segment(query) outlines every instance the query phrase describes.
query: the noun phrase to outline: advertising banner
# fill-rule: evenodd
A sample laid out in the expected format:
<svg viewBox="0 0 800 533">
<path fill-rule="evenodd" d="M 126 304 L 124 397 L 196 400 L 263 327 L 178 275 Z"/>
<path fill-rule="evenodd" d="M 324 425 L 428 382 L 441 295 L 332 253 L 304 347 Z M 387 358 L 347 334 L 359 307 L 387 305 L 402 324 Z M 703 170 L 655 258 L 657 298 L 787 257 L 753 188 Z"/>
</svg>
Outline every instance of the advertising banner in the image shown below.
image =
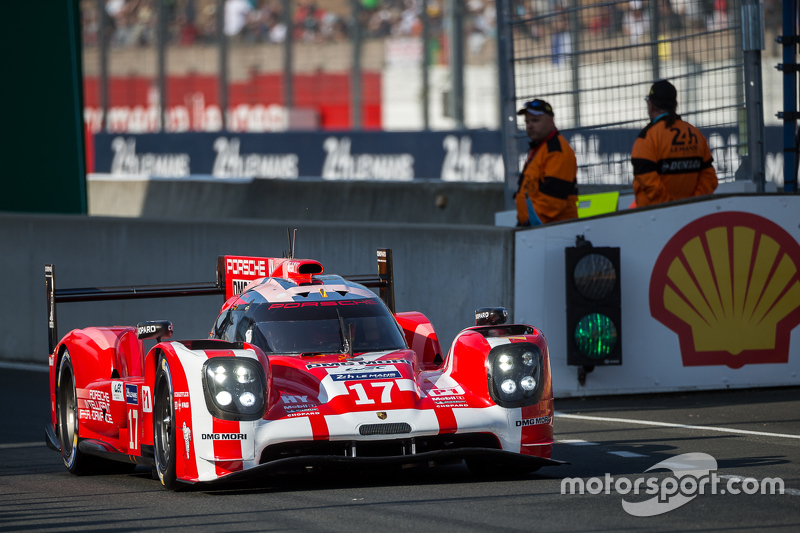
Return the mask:
<svg viewBox="0 0 800 533">
<path fill-rule="evenodd" d="M 538 325 L 548 335 L 555 396 L 569 396 L 796 385 L 800 383 L 800 235 L 797 223 L 800 196 L 788 194 L 741 194 L 719 196 L 643 209 L 626 210 L 614 215 L 558 224 L 517 232 L 515 254 L 516 271 L 514 321 Z M 621 344 L 622 364 L 608 367 L 601 360 L 586 374 L 586 368 L 568 365 L 569 339 L 578 334 L 567 327 L 566 248 L 579 245 L 583 247 L 617 247 L 620 255 L 618 281 L 621 292 L 621 336 L 613 341 Z"/>
<path fill-rule="evenodd" d="M 291 179 L 313 177 L 329 180 L 376 180 L 409 181 L 417 179 L 437 179 L 456 182 L 502 182 L 504 178 L 500 131 L 487 130 L 463 130 L 458 131 L 390 132 L 294 132 L 270 133 L 204 132 L 133 134 L 95 133 L 95 172 L 116 175 L 136 175 L 177 178 L 192 176 L 271 178 Z M 583 130 L 579 132 L 565 132 L 578 160 L 578 180 L 580 184 L 630 185 L 633 179 L 630 161 L 630 151 L 639 129 Z M 733 128 L 705 130 L 718 175 L 722 180 L 733 180 L 742 161 L 737 149 L 739 133 Z M 766 128 L 766 180 L 783 185 L 782 129 L 778 127 Z M 524 159 L 527 149 L 526 138 L 520 138 L 519 155 Z"/>
</svg>

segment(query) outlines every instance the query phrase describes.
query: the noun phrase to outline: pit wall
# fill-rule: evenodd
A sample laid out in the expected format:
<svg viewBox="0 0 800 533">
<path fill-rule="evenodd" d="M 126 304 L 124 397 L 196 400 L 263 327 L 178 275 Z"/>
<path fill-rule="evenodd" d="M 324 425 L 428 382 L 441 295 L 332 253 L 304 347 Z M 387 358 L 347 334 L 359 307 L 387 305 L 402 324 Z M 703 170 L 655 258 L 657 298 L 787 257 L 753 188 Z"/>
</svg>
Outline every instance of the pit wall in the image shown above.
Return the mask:
<svg viewBox="0 0 800 533">
<path fill-rule="evenodd" d="M 513 230 L 488 226 L 371 223 L 368 228 L 363 224 L 282 220 L 276 221 L 233 219 L 211 221 L 44 215 L 21 215 L 0 213 L 0 249 L 4 250 L 4 260 L 0 262 L 0 293 L 4 297 L 0 313 L 0 361 L 44 365 L 47 361 L 47 323 L 44 274 L 44 264 L 55 263 L 56 288 L 99 287 L 126 285 L 170 284 L 215 281 L 217 257 L 221 255 L 278 256 L 288 249 L 287 228 L 297 228 L 295 257 L 321 260 L 327 274 L 377 274 L 376 248 L 384 247 L 393 249 L 397 311 L 417 310 L 430 317 L 445 351 L 459 330 L 474 325 L 474 309 L 487 306 L 513 307 L 513 274 L 512 270 Z M 172 320 L 176 339 L 206 338 L 223 302 L 222 295 L 144 300 L 58 304 L 57 309 L 59 339 L 75 327 L 131 325 L 147 320 Z"/>
<path fill-rule="evenodd" d="M 554 390 L 557 397 L 773 386 L 800 385 L 800 229 L 798 222 L 800 196 L 739 194 L 642 209 L 518 231 L 515 236 L 515 268 L 516 274 L 514 320 L 539 326 L 545 333 L 549 343 Z M 595 367 L 582 386 L 578 380 L 578 367 L 566 365 L 567 351 L 565 248 L 574 246 L 579 234 L 596 246 L 620 247 L 621 327 L 622 365 Z M 688 303 L 682 309 L 662 304 L 673 294 Z"/>
</svg>

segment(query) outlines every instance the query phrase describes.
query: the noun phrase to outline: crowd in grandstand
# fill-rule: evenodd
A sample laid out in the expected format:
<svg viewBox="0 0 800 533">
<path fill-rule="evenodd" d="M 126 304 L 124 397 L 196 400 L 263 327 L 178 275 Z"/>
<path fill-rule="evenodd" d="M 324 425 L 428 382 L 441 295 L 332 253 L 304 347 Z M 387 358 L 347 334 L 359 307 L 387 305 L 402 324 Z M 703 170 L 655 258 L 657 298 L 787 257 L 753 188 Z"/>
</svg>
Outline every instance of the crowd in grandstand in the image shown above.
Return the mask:
<svg viewBox="0 0 800 533">
<path fill-rule="evenodd" d="M 624 34 L 632 45 L 649 40 L 654 5 L 659 22 L 659 35 L 688 31 L 713 31 L 727 28 L 735 0 L 623 0 L 598 2 L 582 0 L 577 22 L 585 38 Z M 163 7 L 167 23 L 167 42 L 182 45 L 218 43 L 218 7 L 224 5 L 223 30 L 230 40 L 247 43 L 283 43 L 288 33 L 283 14 L 284 0 L 183 0 L 164 0 Z M 158 0 L 82 0 L 84 42 L 90 46 L 99 43 L 100 16 L 104 18 L 105 43 L 119 47 L 152 45 L 156 39 Z M 359 0 L 358 25 L 361 37 L 367 39 L 422 35 L 421 15 L 423 7 L 430 23 L 429 36 L 434 41 L 441 40 L 447 22 L 444 11 L 446 0 Z M 353 34 L 352 0 L 292 0 L 292 41 L 324 43 L 349 40 Z M 528 24 L 531 39 L 549 39 L 556 62 L 570 53 L 575 20 L 570 21 L 567 0 L 511 0 L 515 16 L 540 18 L 539 23 Z M 465 34 L 470 51 L 478 52 L 486 41 L 496 35 L 495 0 L 463 0 Z M 780 26 L 782 4 L 780 0 L 763 0 L 766 28 Z M 104 3 L 103 13 L 98 13 L 98 3 Z"/>
<path fill-rule="evenodd" d="M 84 42 L 90 46 L 99 42 L 100 17 L 104 17 L 105 41 L 113 46 L 151 45 L 157 37 L 157 2 L 153 0 L 106 0 L 103 13 L 98 13 L 97 0 L 83 0 L 82 9 Z M 420 36 L 422 31 L 421 13 L 424 6 L 429 22 L 432 37 L 441 34 L 444 22 L 443 11 L 444 0 L 359 0 L 358 22 L 361 36 L 365 38 L 383 38 L 391 36 Z M 224 32 L 229 38 L 243 42 L 265 42 L 282 43 L 287 37 L 287 27 L 284 21 L 282 0 L 224 0 Z M 353 20 L 350 0 L 292 0 L 292 37 L 294 41 L 317 42 L 333 42 L 351 39 L 353 29 Z M 218 0 L 173 0 L 164 3 L 168 42 L 186 45 L 197 43 L 212 43 L 218 40 Z M 465 0 L 466 33 L 474 46 L 495 35 L 495 0 Z"/>
</svg>

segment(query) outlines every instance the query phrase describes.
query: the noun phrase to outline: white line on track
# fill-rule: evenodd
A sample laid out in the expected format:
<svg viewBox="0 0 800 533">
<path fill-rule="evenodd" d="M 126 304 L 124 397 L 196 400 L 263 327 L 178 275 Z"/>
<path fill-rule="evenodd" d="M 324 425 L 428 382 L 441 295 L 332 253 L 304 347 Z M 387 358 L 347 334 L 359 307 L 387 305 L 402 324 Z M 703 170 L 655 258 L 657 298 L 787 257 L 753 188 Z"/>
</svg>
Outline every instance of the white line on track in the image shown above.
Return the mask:
<svg viewBox="0 0 800 533">
<path fill-rule="evenodd" d="M 627 451 L 609 451 L 607 453 L 621 457 L 626 458 L 648 457 L 650 456 Z"/>
<path fill-rule="evenodd" d="M 796 439 L 800 440 L 800 435 L 762 432 L 729 428 L 680 424 L 633 419 L 602 417 L 568 414 L 556 412 L 554 416 L 558 418 L 594 421 L 622 423 L 664 427 L 718 432 L 736 434 Z"/>
</svg>

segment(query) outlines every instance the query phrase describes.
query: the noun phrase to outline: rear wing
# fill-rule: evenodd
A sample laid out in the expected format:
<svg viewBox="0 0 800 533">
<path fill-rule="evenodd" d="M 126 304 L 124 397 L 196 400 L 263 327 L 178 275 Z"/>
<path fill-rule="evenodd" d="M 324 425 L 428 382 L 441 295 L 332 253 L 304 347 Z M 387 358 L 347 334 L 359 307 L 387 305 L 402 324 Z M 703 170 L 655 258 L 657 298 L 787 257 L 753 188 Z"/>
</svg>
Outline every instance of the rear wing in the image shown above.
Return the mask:
<svg viewBox="0 0 800 533">
<path fill-rule="evenodd" d="M 226 265 L 229 259 L 260 259 L 258 258 L 244 258 L 237 256 L 219 256 L 217 261 L 216 282 L 167 285 L 157 285 L 77 288 L 57 289 L 55 278 L 55 264 L 45 264 L 45 274 L 48 322 L 48 341 L 49 353 L 53 353 L 58 341 L 56 304 L 60 303 L 138 299 L 217 295 L 228 296 L 233 291 L 238 294 L 244 286 L 235 284 L 228 278 Z M 368 274 L 343 276 L 346 279 L 363 285 L 369 288 L 379 288 L 379 297 L 383 300 L 391 312 L 395 313 L 394 285 L 391 249 L 377 249 L 378 276 Z"/>
</svg>

